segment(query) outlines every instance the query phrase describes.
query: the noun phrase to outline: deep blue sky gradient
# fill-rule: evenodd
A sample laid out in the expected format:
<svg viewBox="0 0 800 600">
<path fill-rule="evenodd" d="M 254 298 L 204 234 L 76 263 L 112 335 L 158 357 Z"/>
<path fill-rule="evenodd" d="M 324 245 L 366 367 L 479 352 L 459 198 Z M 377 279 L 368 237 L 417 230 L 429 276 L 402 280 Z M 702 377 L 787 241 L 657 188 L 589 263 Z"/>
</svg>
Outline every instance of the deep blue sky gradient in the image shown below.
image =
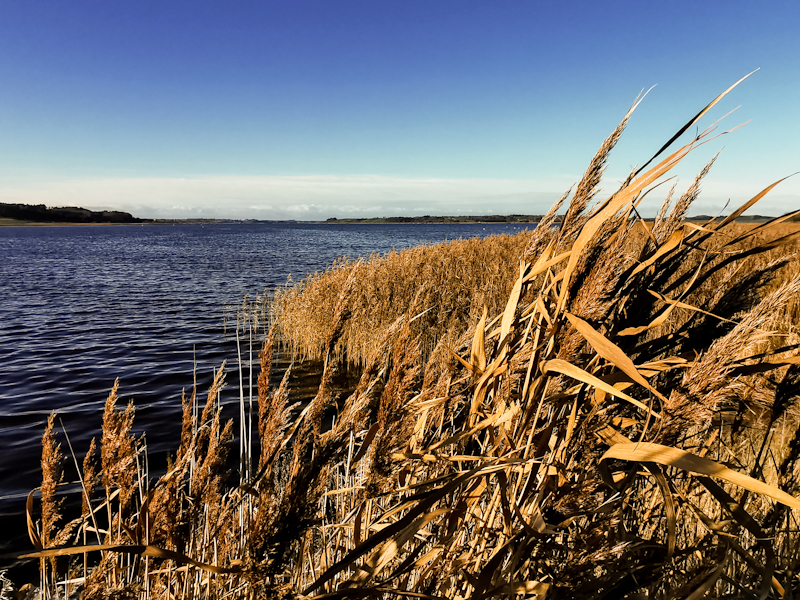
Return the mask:
<svg viewBox="0 0 800 600">
<path fill-rule="evenodd" d="M 540 212 L 577 177 L 642 88 L 658 84 L 637 111 L 608 168 L 613 183 L 646 159 L 703 105 L 745 73 L 761 68 L 723 101 L 706 123 L 741 104 L 724 128 L 753 119 L 745 128 L 707 145 L 680 176 L 684 184 L 722 145 L 727 146 L 709 177 L 707 209 L 744 201 L 774 180 L 800 170 L 800 2 L 611 2 L 302 0 L 274 2 L 135 1 L 0 2 L 0 202 L 40 200 L 51 205 L 70 203 L 135 210 L 144 216 L 191 214 L 287 218 L 286 206 L 304 204 L 308 218 L 358 214 L 430 212 Z M 780 212 L 800 207 L 800 175 L 775 190 L 761 212 Z M 448 181 L 447 190 L 416 197 L 403 181 Z M 311 194 L 301 188 L 321 177 L 340 177 L 341 195 L 329 196 L 321 184 Z M 460 204 L 451 188 L 474 179 L 483 180 L 473 199 Z M 379 176 L 378 202 L 350 179 L 354 176 Z M 304 184 L 280 195 L 269 178 L 297 175 Z M 506 181 L 496 189 L 517 190 L 492 197 L 490 180 Z M 180 204 L 164 189 L 183 188 Z"/>
</svg>

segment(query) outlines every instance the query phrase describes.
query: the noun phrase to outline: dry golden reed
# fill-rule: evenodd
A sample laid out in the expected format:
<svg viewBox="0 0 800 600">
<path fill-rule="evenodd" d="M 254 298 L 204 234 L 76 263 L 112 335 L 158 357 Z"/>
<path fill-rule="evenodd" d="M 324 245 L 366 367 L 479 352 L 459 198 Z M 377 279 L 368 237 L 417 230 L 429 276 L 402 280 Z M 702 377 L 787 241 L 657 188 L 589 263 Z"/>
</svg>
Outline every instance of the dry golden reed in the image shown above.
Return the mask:
<svg viewBox="0 0 800 600">
<path fill-rule="evenodd" d="M 30 558 L 96 556 L 85 577 L 72 577 L 86 598 L 470 598 L 791 598 L 800 593 L 800 275 L 796 253 L 800 228 L 790 223 L 800 210 L 759 227 L 740 226 L 735 220 L 774 186 L 770 186 L 727 217 L 696 224 L 684 220 L 707 169 L 672 207 L 672 190 L 654 224 L 639 219 L 637 202 L 712 135 L 708 129 L 674 150 L 677 135 L 610 195 L 595 202 L 605 161 L 631 113 L 596 154 L 558 226 L 551 210 L 545 227 L 516 236 L 421 247 L 336 266 L 274 296 L 275 322 L 261 355 L 257 427 L 261 448 L 253 477 L 225 478 L 225 450 L 232 428 L 222 423 L 218 399 L 222 383 L 220 369 L 199 419 L 195 392 L 185 402 L 180 449 L 167 473 L 154 482 L 137 469 L 131 482 L 103 461 L 104 497 L 93 501 L 89 515 L 108 516 L 97 526 L 84 514 L 81 529 L 101 528 L 106 544 L 38 549 Z M 304 408 L 285 406 L 287 376 L 276 391 L 268 383 L 277 336 L 298 357 L 320 357 L 324 366 L 319 390 Z M 128 416 L 110 404 L 105 408 L 103 445 L 123 462 L 143 451 L 130 437 Z M 342 399 L 331 386 L 336 369 L 349 362 L 361 365 L 358 386 Z M 688 131 L 724 94 L 720 95 L 679 131 Z M 49 437 L 42 456 L 57 455 Z"/>
<path fill-rule="evenodd" d="M 296 357 L 323 359 L 326 338 L 332 329 L 335 305 L 332 300 L 338 298 L 345 283 L 352 276 L 356 283 L 346 301 L 350 316 L 343 325 L 343 332 L 333 352 L 337 358 L 345 352 L 348 362 L 364 366 L 379 348 L 383 332 L 399 318 L 411 314 L 413 331 L 424 332 L 422 352 L 428 355 L 438 340 L 452 330 L 462 335 L 471 317 L 480 314 L 486 305 L 493 313 L 501 308 L 513 282 L 513 276 L 520 256 L 534 234 L 526 232 L 518 235 L 499 235 L 484 239 L 457 240 L 446 244 L 423 245 L 355 261 L 342 259 L 325 272 L 312 275 L 296 285 L 276 290 L 272 304 L 273 314 L 279 337 Z"/>
<path fill-rule="evenodd" d="M 42 473 L 41 496 L 41 543 L 42 547 L 48 547 L 55 538 L 56 531 L 55 527 L 61 516 L 61 507 L 63 500 L 56 497 L 58 486 L 63 482 L 62 466 L 63 458 L 60 444 L 56 442 L 54 427 L 55 419 L 55 414 L 51 414 L 48 419 L 45 431 L 42 438 L 42 459 L 41 463 Z"/>
</svg>

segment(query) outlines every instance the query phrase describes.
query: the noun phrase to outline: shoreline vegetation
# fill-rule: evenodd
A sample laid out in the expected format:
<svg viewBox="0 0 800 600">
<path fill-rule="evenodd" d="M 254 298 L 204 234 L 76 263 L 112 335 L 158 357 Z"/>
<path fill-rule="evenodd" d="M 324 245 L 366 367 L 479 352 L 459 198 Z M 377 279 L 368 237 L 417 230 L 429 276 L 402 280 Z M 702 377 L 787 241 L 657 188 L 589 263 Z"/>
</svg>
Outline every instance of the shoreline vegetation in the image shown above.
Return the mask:
<svg viewBox="0 0 800 600">
<path fill-rule="evenodd" d="M 780 182 L 773 183 L 726 217 L 694 223 L 685 218 L 713 159 L 680 198 L 666 191 L 662 209 L 652 222 L 639 219 L 635 204 L 714 133 L 713 126 L 674 149 L 675 137 L 608 197 L 597 195 L 606 162 L 636 104 L 596 153 L 581 181 L 544 215 L 538 228 L 518 234 L 424 246 L 337 264 L 275 294 L 243 302 L 236 338 L 258 340 L 259 360 L 238 382 L 241 398 L 238 419 L 225 421 L 219 402 L 223 368 L 204 397 L 194 388 L 183 400 L 182 432 L 165 474 L 148 473 L 145 441 L 131 434 L 135 407 L 119 408 L 116 384 L 104 406 L 102 439 L 77 455 L 63 456 L 65 437 L 52 416 L 43 437 L 42 486 L 28 496 L 27 511 L 32 550 L 20 558 L 40 561 L 38 586 L 48 597 L 119 598 L 269 598 L 582 599 L 796 597 L 800 590 L 800 237 L 799 210 L 755 225 L 736 224 L 737 219 Z M 278 386 L 269 385 L 274 351 L 322 361 L 321 382 L 305 405 L 287 406 L 288 372 Z M 83 507 L 66 517 L 60 485 L 75 481 Z M 340 395 L 331 382 L 348 367 L 360 373 L 354 390 Z M 733 85 L 678 131 L 688 131 Z"/>
<path fill-rule="evenodd" d="M 20 222 L 19 224 L 45 223 L 50 224 L 98 224 L 102 223 L 113 224 L 146 222 L 145 220 L 137 218 L 129 213 L 120 211 L 94 211 L 79 207 L 53 207 L 49 208 L 44 205 L 33 205 L 0 203 L 0 223 L 7 222 Z"/>
</svg>

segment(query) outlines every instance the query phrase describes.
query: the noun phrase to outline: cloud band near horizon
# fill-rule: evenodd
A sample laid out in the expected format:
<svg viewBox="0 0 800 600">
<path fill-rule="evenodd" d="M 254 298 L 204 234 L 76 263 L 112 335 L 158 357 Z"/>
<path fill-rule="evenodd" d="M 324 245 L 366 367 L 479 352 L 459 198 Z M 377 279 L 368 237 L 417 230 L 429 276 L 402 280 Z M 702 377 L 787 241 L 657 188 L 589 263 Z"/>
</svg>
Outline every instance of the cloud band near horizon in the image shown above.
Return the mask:
<svg viewBox="0 0 800 600">
<path fill-rule="evenodd" d="M 542 214 L 575 182 L 566 177 L 555 177 L 548 181 L 525 179 L 461 179 L 409 178 L 374 175 L 223 176 L 102 178 L 80 179 L 0 186 L 0 202 L 122 210 L 143 218 L 219 218 L 285 220 L 322 220 L 328 218 L 437 215 Z M 711 174 L 703 184 L 700 196 L 691 209 L 690 214 L 718 214 L 730 199 L 728 212 L 761 190 L 740 184 L 716 183 Z M 800 204 L 800 182 L 792 178 L 779 186 L 749 212 L 755 214 L 782 215 Z M 655 192 L 640 206 L 642 214 L 651 215 L 657 211 L 666 192 Z M 606 194 L 616 189 L 617 180 L 607 177 L 602 188 Z M 679 194 L 692 180 L 681 180 Z M 762 188 L 772 182 L 762 182 Z"/>
</svg>

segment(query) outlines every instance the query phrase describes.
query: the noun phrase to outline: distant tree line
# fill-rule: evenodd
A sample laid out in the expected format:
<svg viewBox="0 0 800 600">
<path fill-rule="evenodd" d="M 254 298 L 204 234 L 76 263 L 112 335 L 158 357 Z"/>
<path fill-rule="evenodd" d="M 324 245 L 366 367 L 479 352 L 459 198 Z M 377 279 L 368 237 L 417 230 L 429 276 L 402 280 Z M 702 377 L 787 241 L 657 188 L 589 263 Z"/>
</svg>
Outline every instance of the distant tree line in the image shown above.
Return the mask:
<svg viewBox="0 0 800 600">
<path fill-rule="evenodd" d="M 146 221 L 135 217 L 129 213 L 120 211 L 95 211 L 78 207 L 61 207 L 49 208 L 44 205 L 33 205 L 0 203 L 0 218 L 5 218 L 28 221 L 39 222 L 74 223 L 133 223 Z"/>
</svg>

